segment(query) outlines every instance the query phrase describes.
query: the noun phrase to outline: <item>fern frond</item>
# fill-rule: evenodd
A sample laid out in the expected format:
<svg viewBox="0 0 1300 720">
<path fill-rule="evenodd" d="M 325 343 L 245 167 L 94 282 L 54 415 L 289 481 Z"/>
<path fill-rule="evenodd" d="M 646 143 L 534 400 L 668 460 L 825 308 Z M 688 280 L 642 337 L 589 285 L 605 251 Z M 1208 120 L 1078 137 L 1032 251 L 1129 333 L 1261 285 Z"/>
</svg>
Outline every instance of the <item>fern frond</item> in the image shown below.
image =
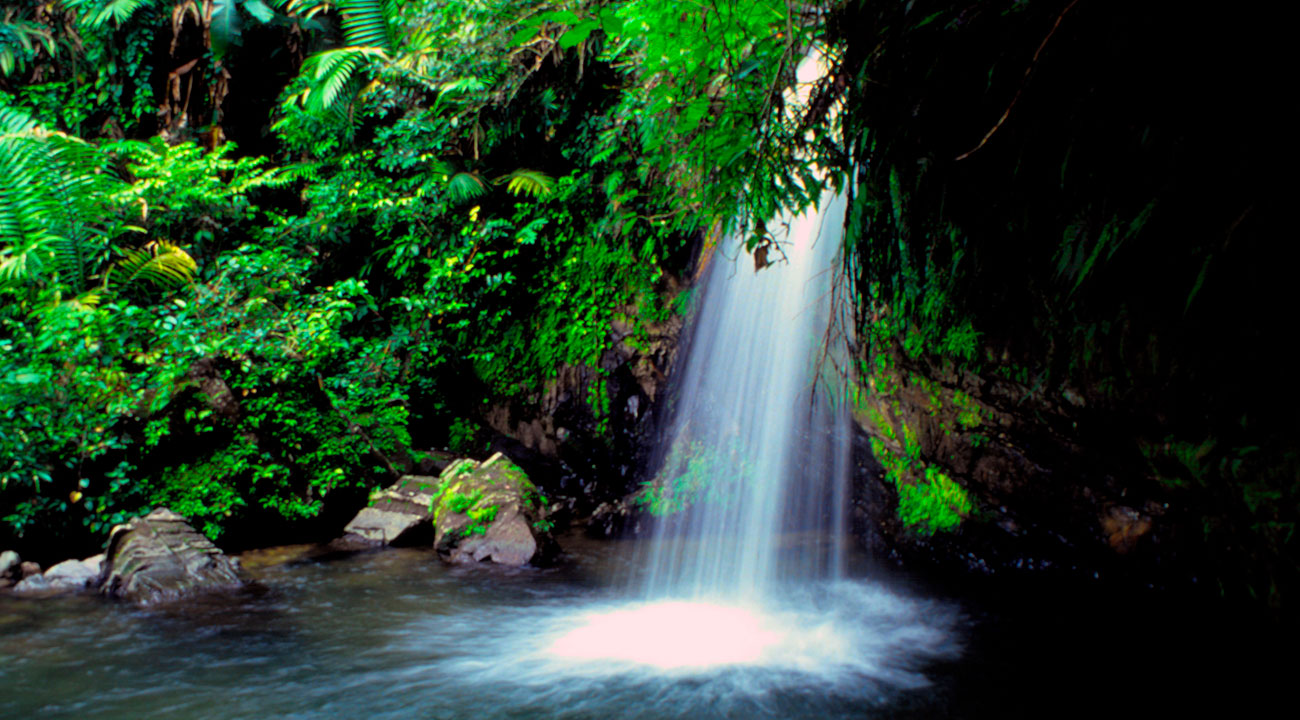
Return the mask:
<svg viewBox="0 0 1300 720">
<path fill-rule="evenodd" d="M 43 275 L 50 252 L 39 237 L 22 247 L 8 248 L 0 252 L 0 287 L 14 287 L 24 285 L 37 279 Z"/>
<path fill-rule="evenodd" d="M 525 169 L 518 169 L 496 180 L 498 184 L 503 182 L 507 183 L 507 191 L 516 196 L 530 196 L 536 199 L 540 199 L 549 195 L 554 185 L 554 179 L 540 171 Z"/>
<path fill-rule="evenodd" d="M 273 6 L 289 14 L 293 14 L 305 19 L 309 19 L 329 8 L 331 4 L 329 0 L 266 0 Z"/>
<path fill-rule="evenodd" d="M 92 228 L 108 214 L 112 198 L 124 183 L 108 170 L 106 155 L 96 147 L 77 138 L 41 128 L 23 111 L 0 104 L 0 177 L 5 179 L 0 195 L 0 247 L 6 247 L 4 274 L 7 282 L 39 280 L 46 273 L 78 292 L 86 287 L 97 258 L 104 250 L 104 243 L 93 242 L 99 236 Z"/>
<path fill-rule="evenodd" d="M 191 283 L 197 270 L 197 265 L 191 256 L 183 249 L 166 241 L 154 241 L 140 248 L 127 250 L 123 258 L 117 261 L 105 275 L 104 287 L 115 290 L 130 287 L 137 283 L 144 282 L 165 289 L 175 289 Z"/>
</svg>

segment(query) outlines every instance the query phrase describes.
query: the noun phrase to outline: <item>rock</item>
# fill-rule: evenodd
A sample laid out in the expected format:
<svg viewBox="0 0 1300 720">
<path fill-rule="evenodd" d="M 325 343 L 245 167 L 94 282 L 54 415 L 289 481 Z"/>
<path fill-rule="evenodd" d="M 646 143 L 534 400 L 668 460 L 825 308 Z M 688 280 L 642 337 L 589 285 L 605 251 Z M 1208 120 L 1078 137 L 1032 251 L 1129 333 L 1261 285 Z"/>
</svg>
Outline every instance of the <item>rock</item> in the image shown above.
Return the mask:
<svg viewBox="0 0 1300 720">
<path fill-rule="evenodd" d="M 50 586 L 50 582 L 42 575 L 37 574 L 25 578 L 14 587 L 13 591 L 19 594 L 42 593 L 49 593 L 55 589 Z"/>
<path fill-rule="evenodd" d="M 83 590 L 97 582 L 100 577 L 104 555 L 100 554 L 85 560 L 69 560 L 56 564 L 44 573 L 43 577 L 50 589 L 74 591 Z"/>
<path fill-rule="evenodd" d="M 345 528 L 345 537 L 356 536 L 371 543 L 386 544 L 418 544 L 430 542 L 432 533 L 430 522 L 433 518 L 431 507 L 437 488 L 438 478 L 430 476 L 407 475 L 400 478 L 396 484 L 371 495 L 371 505 L 361 510 L 358 514 Z"/>
<path fill-rule="evenodd" d="M 21 565 L 21 559 L 17 553 L 13 551 L 0 552 L 0 588 L 7 587 L 20 579 Z"/>
<path fill-rule="evenodd" d="M 111 534 L 100 587 L 101 594 L 146 605 L 169 600 L 195 593 L 240 588 L 246 583 L 237 563 L 188 525 L 183 517 L 165 508 L 158 508 L 145 517 L 114 528 Z"/>
<path fill-rule="evenodd" d="M 641 534 L 643 514 L 637 502 L 642 493 L 638 493 L 609 502 L 602 503 L 595 508 L 587 522 L 586 529 L 588 536 L 612 538 L 627 535 L 635 536 Z"/>
<path fill-rule="evenodd" d="M 440 476 L 434 514 L 435 548 L 442 559 L 455 564 L 488 561 L 499 564 L 519 566 L 548 559 L 555 545 L 549 534 L 550 524 L 545 516 L 544 500 L 523 471 L 504 455 L 498 453 L 482 463 L 462 459 L 449 465 Z"/>
<path fill-rule="evenodd" d="M 1152 527 L 1151 518 L 1138 512 L 1134 509 L 1122 506 L 1113 506 L 1107 513 L 1101 517 L 1101 526 L 1110 547 L 1118 554 L 1126 554 L 1135 548 L 1139 538 L 1148 533 Z"/>
</svg>

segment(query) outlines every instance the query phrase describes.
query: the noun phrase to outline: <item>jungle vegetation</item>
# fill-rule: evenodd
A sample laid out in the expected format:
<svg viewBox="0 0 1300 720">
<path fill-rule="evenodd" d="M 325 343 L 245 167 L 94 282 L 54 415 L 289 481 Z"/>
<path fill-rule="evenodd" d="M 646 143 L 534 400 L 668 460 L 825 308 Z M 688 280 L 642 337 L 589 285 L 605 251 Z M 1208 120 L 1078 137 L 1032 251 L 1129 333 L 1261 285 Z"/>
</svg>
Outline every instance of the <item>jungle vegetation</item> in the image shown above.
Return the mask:
<svg viewBox="0 0 1300 720">
<path fill-rule="evenodd" d="M 843 1 L 466 0 L 41 0 L 0 6 L 0 545 L 48 548 L 97 544 L 111 524 L 163 503 L 230 545 L 265 541 L 267 529 L 327 525 L 397 473 L 399 461 L 432 446 L 472 455 L 485 447 L 487 405 L 534 402 L 562 366 L 596 368 L 615 318 L 637 328 L 683 310 L 664 296 L 667 279 L 688 273 L 699 235 L 716 227 L 761 254 L 775 212 L 808 204 L 828 182 L 853 196 L 845 267 L 855 278 L 859 376 L 864 382 L 902 367 L 935 376 L 964 372 L 1007 378 L 1022 386 L 1026 402 L 1067 407 L 1089 442 L 1165 488 L 1217 583 L 1269 598 L 1295 582 L 1294 532 L 1299 500 L 1293 393 L 1281 344 L 1289 339 L 1292 263 L 1272 178 L 1285 137 L 1273 76 L 1284 42 L 1243 10 L 1194 16 L 1175 4 L 1105 0 Z M 833 65 L 797 118 L 781 112 L 797 61 L 816 43 Z M 611 412 L 599 379 L 587 396 L 593 417 Z"/>
</svg>

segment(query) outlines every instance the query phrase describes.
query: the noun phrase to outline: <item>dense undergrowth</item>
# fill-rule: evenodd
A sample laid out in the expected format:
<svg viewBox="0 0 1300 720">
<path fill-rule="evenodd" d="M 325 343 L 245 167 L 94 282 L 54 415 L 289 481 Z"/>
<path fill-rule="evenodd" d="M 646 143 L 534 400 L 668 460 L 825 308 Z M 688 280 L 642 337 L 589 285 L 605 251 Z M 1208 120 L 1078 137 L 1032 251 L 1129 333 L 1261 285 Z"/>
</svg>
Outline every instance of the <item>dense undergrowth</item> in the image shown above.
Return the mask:
<svg viewBox="0 0 1300 720">
<path fill-rule="evenodd" d="M 167 504 L 232 545 L 268 540 L 267 528 L 308 527 L 334 504 L 347 507 L 395 474 L 419 447 L 479 453 L 490 435 L 481 420 L 488 402 L 533 403 L 564 365 L 597 367 L 615 318 L 636 329 L 683 309 L 660 300 L 664 274 L 684 271 L 696 231 L 719 222 L 753 230 L 777 204 L 807 201 L 779 123 L 767 123 L 775 95 L 818 26 L 780 2 L 712 7 L 689 14 L 670 1 L 568 2 L 325 0 L 66 0 L 5 9 L 0 16 L 0 169 L 10 181 L 0 192 L 0 407 L 0 517 L 4 536 L 40 554 L 98 541 L 109 526 L 152 504 Z M 587 399 L 597 419 L 611 411 L 599 377 Z"/>
</svg>

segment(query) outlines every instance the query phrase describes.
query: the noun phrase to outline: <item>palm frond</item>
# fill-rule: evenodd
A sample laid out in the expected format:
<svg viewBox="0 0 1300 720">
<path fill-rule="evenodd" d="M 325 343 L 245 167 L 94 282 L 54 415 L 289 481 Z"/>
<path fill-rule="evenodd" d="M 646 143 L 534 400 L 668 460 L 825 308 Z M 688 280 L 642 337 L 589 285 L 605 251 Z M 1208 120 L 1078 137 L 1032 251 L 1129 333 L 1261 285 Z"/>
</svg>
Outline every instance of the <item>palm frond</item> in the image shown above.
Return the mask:
<svg viewBox="0 0 1300 720">
<path fill-rule="evenodd" d="M 84 26 L 92 28 L 99 28 L 111 21 L 120 26 L 139 10 L 144 7 L 157 4 L 158 0 L 63 0 L 64 7 L 75 12 L 80 23 Z"/>
<path fill-rule="evenodd" d="M 447 187 L 448 196 L 456 203 L 464 202 L 481 196 L 487 193 L 488 189 L 487 183 L 476 173 L 460 172 L 450 177 Z"/>
<path fill-rule="evenodd" d="M 303 64 L 302 75 L 308 79 L 310 85 L 302 96 L 303 107 L 310 113 L 321 114 L 334 107 L 340 98 L 359 89 L 358 71 L 371 59 L 387 57 L 381 48 L 350 46 L 320 52 L 308 58 Z"/>
<path fill-rule="evenodd" d="M 497 179 L 496 183 L 506 183 L 506 190 L 515 196 L 530 196 L 536 199 L 541 199 L 549 195 L 554 185 L 554 179 L 540 171 L 525 169 L 517 169 L 509 174 Z"/>
<path fill-rule="evenodd" d="M 340 0 L 338 6 L 342 16 L 342 27 L 345 41 L 348 45 L 376 47 L 391 53 L 394 47 L 392 29 L 389 21 L 395 14 L 391 5 L 383 0 Z"/>
<path fill-rule="evenodd" d="M 0 21 L 0 76 L 6 76 L 23 67 L 26 62 L 34 57 L 40 48 L 44 48 L 47 54 L 53 57 L 56 52 L 56 44 L 50 30 L 40 24 L 19 20 Z"/>
</svg>

